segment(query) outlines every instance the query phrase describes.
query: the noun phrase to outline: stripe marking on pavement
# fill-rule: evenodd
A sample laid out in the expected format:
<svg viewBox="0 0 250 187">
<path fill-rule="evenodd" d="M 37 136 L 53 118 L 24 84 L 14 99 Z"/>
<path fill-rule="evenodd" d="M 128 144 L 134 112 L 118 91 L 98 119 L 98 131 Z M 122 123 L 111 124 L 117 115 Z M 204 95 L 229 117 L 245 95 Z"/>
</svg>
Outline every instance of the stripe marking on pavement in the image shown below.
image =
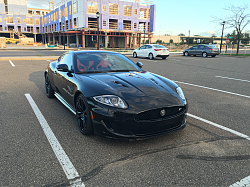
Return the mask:
<svg viewBox="0 0 250 187">
<path fill-rule="evenodd" d="M 15 66 L 11 60 L 9 60 L 10 63 L 14 68 Z"/>
<path fill-rule="evenodd" d="M 246 135 L 236 131 L 223 126 L 207 120 L 196 116 L 188 113 L 187 115 L 191 117 L 201 121 L 207 123 L 216 127 L 224 130 L 241 137 L 245 139 L 250 140 L 250 137 Z M 229 186 L 230 187 L 249 187 L 250 185 L 250 176 L 247 177 Z"/>
<path fill-rule="evenodd" d="M 50 127 L 34 101 L 30 95 L 31 94 L 25 94 L 25 95 L 33 110 L 50 144 L 55 154 L 65 173 L 72 187 L 83 187 L 85 186 L 81 180 L 78 173 L 66 154 L 62 147 L 58 141 Z"/>
<path fill-rule="evenodd" d="M 250 82 L 249 80 L 245 80 L 233 78 L 226 77 L 218 76 L 214 76 L 220 78 L 233 80 L 245 82 Z"/>
<path fill-rule="evenodd" d="M 193 86 L 196 87 L 198 87 L 211 90 L 220 92 L 227 93 L 233 95 L 235 95 L 243 97 L 250 98 L 250 96 L 240 94 L 226 91 L 221 90 L 207 87 L 202 86 L 188 83 L 177 81 L 172 80 L 177 83 Z"/>
</svg>

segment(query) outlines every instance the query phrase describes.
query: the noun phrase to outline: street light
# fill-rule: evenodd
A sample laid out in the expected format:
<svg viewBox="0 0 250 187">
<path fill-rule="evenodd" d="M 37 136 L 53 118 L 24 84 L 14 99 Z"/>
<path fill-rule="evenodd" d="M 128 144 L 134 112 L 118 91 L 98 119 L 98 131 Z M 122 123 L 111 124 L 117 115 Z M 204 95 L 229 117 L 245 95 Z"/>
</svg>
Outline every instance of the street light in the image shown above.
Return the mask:
<svg viewBox="0 0 250 187">
<path fill-rule="evenodd" d="M 97 21 L 97 50 L 99 50 L 99 21 L 100 13 L 98 12 L 96 13 Z"/>
<path fill-rule="evenodd" d="M 63 39 L 64 51 L 65 49 L 65 43 L 64 32 L 64 28 L 65 24 L 64 23 L 62 24 L 63 28 Z"/>
<path fill-rule="evenodd" d="M 223 33 L 224 29 L 225 21 L 223 21 L 222 24 L 223 25 L 222 30 L 221 42 L 220 47 L 220 54 L 221 52 L 222 43 Z"/>
</svg>

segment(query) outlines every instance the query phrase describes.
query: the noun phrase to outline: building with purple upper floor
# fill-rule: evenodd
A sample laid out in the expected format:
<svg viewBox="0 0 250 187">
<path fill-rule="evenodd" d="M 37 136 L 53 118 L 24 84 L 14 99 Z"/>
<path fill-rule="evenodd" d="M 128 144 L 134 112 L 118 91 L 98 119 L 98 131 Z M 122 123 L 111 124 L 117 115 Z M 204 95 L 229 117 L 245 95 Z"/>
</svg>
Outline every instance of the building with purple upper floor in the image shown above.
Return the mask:
<svg viewBox="0 0 250 187">
<path fill-rule="evenodd" d="M 97 37 L 99 36 L 99 43 L 100 47 L 111 48 L 135 48 L 141 45 L 141 41 L 147 40 L 150 43 L 155 27 L 155 15 L 156 7 L 152 1 L 140 0 L 68 0 L 58 3 L 53 10 L 47 14 L 40 17 L 40 31 L 43 37 L 43 42 L 46 43 L 63 45 L 65 42 L 68 46 L 72 43 L 83 48 L 92 47 L 97 47 Z M 100 15 L 98 19 L 96 15 L 98 11 Z M 97 32 L 99 28 L 99 34 Z"/>
</svg>

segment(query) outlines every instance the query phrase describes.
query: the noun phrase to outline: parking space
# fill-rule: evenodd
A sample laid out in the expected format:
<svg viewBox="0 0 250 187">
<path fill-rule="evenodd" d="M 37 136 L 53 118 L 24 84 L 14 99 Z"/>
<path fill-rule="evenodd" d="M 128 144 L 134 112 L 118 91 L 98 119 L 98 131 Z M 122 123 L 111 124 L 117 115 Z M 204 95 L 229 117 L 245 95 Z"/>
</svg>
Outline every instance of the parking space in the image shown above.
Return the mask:
<svg viewBox="0 0 250 187">
<path fill-rule="evenodd" d="M 1 177 L 0 186 L 105 186 L 229 186 L 249 176 L 250 143 L 249 116 L 250 110 L 249 75 L 249 58 L 237 58 L 237 64 L 234 58 L 221 57 L 209 58 L 179 56 L 181 57 L 169 57 L 165 60 L 159 59 L 150 60 L 142 58 L 130 58 L 135 62 L 140 61 L 144 64 L 143 69 L 166 77 L 174 81 L 181 86 L 189 102 L 189 114 L 186 128 L 182 131 L 161 137 L 140 141 L 129 142 L 108 139 L 97 136 L 83 136 L 78 130 L 76 117 L 56 99 L 48 99 L 45 94 L 43 73 L 49 61 L 45 60 L 37 61 L 10 61 L 0 61 L 4 71 L 1 75 L 1 85 L 0 100 L 1 104 L 0 119 L 1 128 L 0 135 L 2 139 L 0 143 L 1 152 L 0 163 Z M 47 124 L 60 146 L 49 136 L 43 130 L 43 123 Z M 32 105 L 27 98 L 28 93 L 43 116 L 38 118 Z M 72 165 L 65 168 L 69 161 Z M 54 150 L 64 151 L 58 153 Z"/>
</svg>

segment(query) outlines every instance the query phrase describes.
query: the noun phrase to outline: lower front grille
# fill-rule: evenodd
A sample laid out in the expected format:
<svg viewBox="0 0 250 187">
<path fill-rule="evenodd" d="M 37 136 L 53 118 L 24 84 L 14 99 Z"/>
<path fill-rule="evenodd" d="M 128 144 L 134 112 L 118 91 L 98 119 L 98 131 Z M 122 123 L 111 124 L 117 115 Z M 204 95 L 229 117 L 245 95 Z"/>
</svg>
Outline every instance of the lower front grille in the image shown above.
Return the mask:
<svg viewBox="0 0 250 187">
<path fill-rule="evenodd" d="M 159 108 L 143 112 L 137 114 L 135 119 L 138 121 L 143 120 L 153 120 L 165 118 L 170 118 L 170 117 L 182 114 L 184 111 L 185 113 L 186 107 L 184 106 L 175 106 L 173 107 L 169 107 Z"/>
</svg>

